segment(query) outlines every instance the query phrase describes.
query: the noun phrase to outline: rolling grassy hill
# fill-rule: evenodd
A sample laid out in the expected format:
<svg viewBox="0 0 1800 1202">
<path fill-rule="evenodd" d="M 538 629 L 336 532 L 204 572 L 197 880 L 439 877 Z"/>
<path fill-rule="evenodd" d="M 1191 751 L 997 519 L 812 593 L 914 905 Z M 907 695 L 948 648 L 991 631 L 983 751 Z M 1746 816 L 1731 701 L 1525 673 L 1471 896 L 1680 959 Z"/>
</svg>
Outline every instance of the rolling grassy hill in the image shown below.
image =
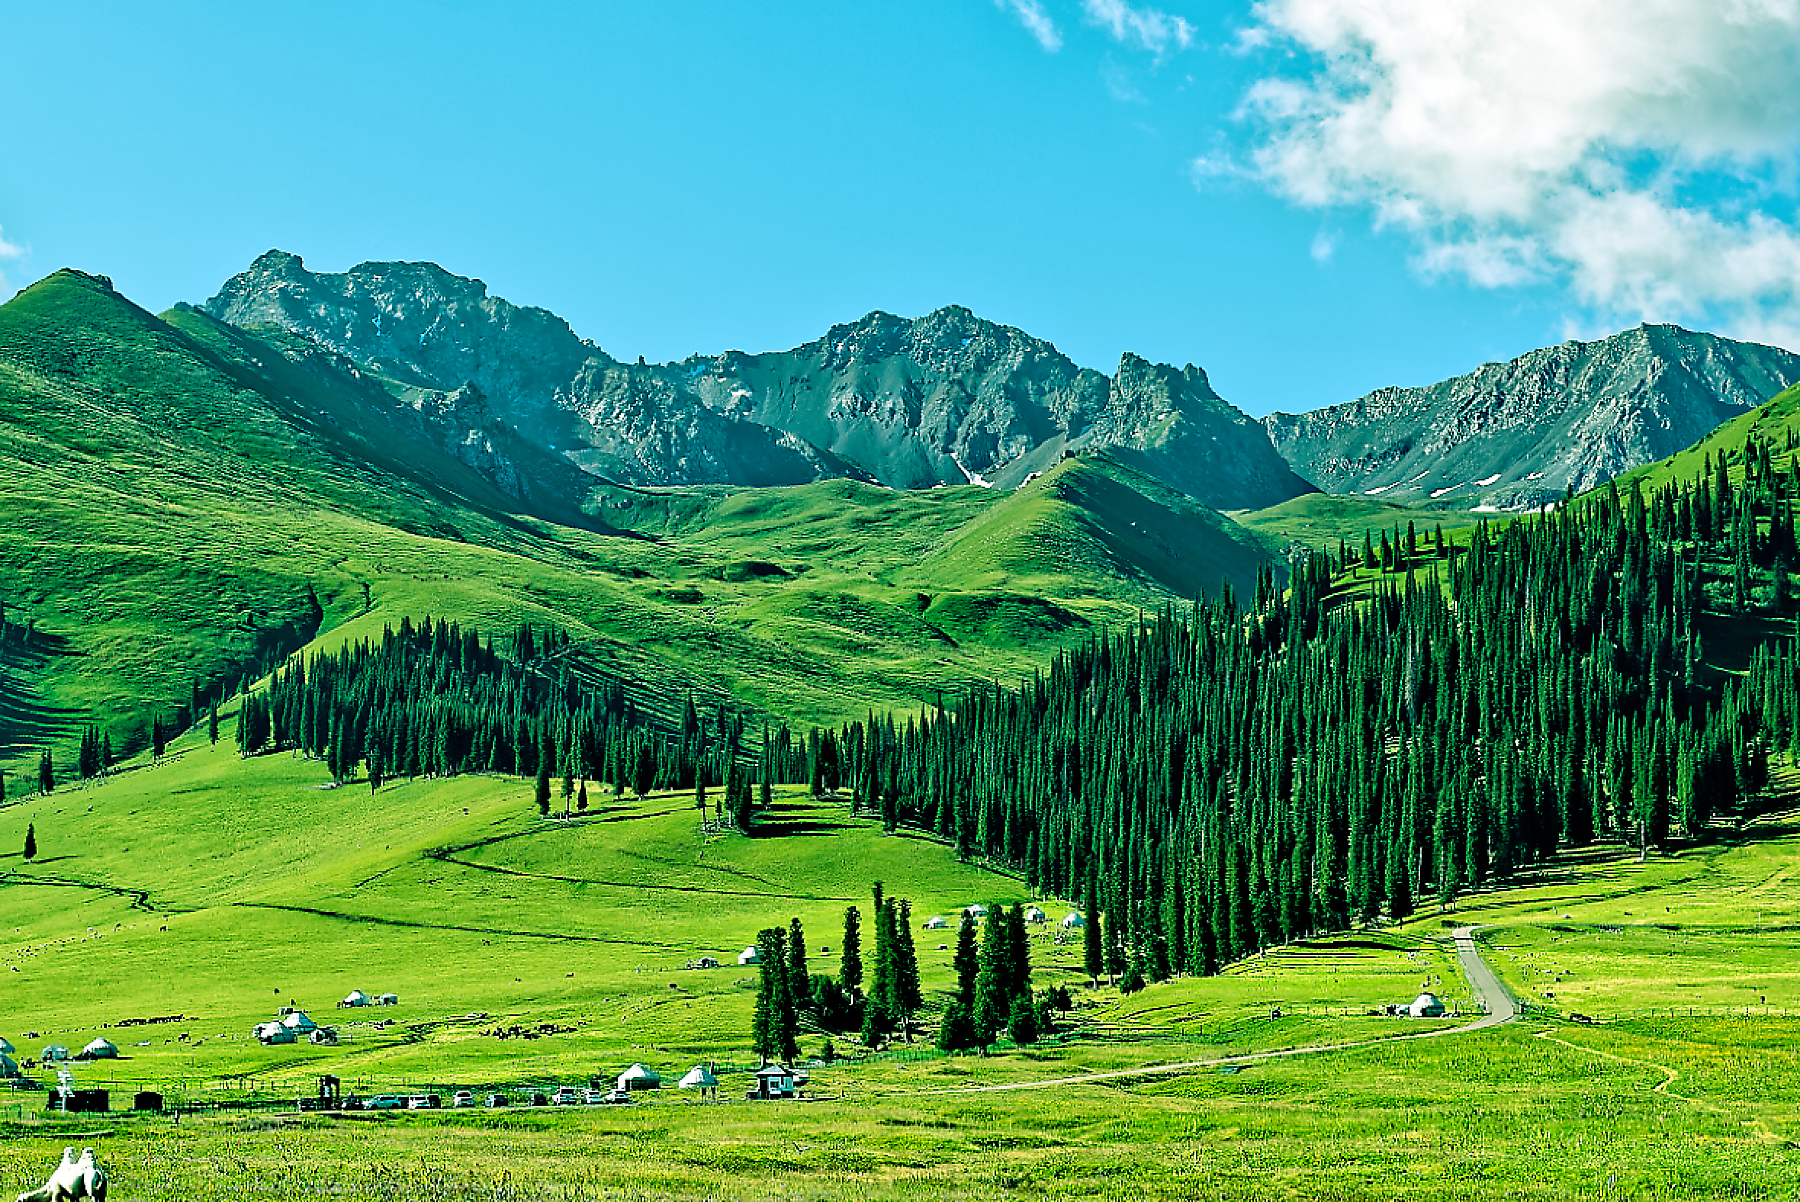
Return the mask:
<svg viewBox="0 0 1800 1202">
<path fill-rule="evenodd" d="M 0 309 L 0 503 L 12 519 L 0 532 L 0 597 L 7 624 L 0 657 L 0 758 L 15 791 L 46 745 L 68 769 L 79 730 L 94 723 L 125 752 L 145 745 L 152 716 L 171 718 L 197 685 L 210 696 L 317 636 L 365 638 L 403 617 L 444 616 L 502 634 L 522 619 L 559 625 L 575 636 L 589 667 L 635 682 L 653 708 L 692 691 L 798 721 L 831 721 L 883 707 L 914 707 L 946 688 L 1029 673 L 1059 645 L 1230 576 L 1241 591 L 1267 557 L 1263 544 L 1191 501 L 1106 459 L 1070 460 L 1017 494 L 967 486 L 908 493 L 842 479 L 785 489 L 636 489 L 606 485 L 493 426 L 445 432 L 420 414 L 420 397 L 287 334 L 252 335 L 188 308 L 152 317 L 96 277 L 61 271 Z"/>
</svg>

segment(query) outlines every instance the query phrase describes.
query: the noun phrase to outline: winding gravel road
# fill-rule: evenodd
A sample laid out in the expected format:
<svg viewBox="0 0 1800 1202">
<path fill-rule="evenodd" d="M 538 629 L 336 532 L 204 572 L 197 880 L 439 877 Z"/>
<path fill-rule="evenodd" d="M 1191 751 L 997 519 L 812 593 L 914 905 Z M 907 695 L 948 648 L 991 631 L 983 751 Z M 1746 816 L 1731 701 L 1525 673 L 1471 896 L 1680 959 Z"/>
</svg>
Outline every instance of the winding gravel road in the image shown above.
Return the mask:
<svg viewBox="0 0 1800 1202">
<path fill-rule="evenodd" d="M 1516 1020 L 1521 1013 L 1515 998 L 1483 959 L 1473 937 L 1481 927 L 1467 925 L 1452 932 L 1460 965 L 1474 994 L 1486 1006 L 1486 1013 L 1470 1023 L 1455 1027 L 1334 1044 L 1317 1045 L 1193 1061 L 1076 1075 L 1036 1081 L 947 1088 L 923 1091 L 932 1094 L 952 1094 L 1052 1088 L 1066 1085 L 1176 1074 L 1319 1053 L 1348 1050 L 1374 1045 L 1465 1034 Z"/>
</svg>

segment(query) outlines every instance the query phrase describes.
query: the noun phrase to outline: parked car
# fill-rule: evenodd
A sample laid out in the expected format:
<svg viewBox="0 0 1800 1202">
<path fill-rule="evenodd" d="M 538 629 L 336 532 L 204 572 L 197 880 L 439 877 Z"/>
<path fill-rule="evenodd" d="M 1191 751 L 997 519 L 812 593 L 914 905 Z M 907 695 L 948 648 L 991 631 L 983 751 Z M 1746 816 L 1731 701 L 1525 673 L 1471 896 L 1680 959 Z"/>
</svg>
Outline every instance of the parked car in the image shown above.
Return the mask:
<svg viewBox="0 0 1800 1202">
<path fill-rule="evenodd" d="M 366 1103 L 367 1110 L 392 1110 L 403 1109 L 407 1107 L 407 1100 L 404 1096 L 395 1094 L 373 1095 Z"/>
<path fill-rule="evenodd" d="M 441 1107 L 441 1098 L 435 1094 L 413 1094 L 407 1100 L 407 1109 L 432 1109 Z"/>
<path fill-rule="evenodd" d="M 599 1100 L 604 1104 L 623 1104 L 632 1102 L 632 1096 L 628 1091 L 616 1088 L 606 1092 Z"/>
<path fill-rule="evenodd" d="M 476 1103 L 472 1091 L 466 1090 L 460 1090 L 453 1093 L 451 1104 L 453 1108 L 473 1107 Z"/>
<path fill-rule="evenodd" d="M 536 1091 L 530 1094 L 529 1104 L 533 1106 L 545 1106 L 550 1104 L 550 1099 L 548 1095 L 541 1091 Z"/>
<path fill-rule="evenodd" d="M 500 1108 L 510 1105 L 509 1097 L 502 1093 L 488 1093 L 484 1099 L 484 1105 L 489 1108 Z"/>
<path fill-rule="evenodd" d="M 606 1091 L 600 1089 L 588 1088 L 583 1091 L 582 1101 L 584 1105 L 593 1105 L 602 1104 L 606 1099 Z"/>
<path fill-rule="evenodd" d="M 572 1105 L 581 1104 L 583 1097 L 583 1092 L 578 1088 L 571 1086 L 565 1086 L 557 1089 L 552 1098 L 552 1102 L 557 1105 Z"/>
</svg>

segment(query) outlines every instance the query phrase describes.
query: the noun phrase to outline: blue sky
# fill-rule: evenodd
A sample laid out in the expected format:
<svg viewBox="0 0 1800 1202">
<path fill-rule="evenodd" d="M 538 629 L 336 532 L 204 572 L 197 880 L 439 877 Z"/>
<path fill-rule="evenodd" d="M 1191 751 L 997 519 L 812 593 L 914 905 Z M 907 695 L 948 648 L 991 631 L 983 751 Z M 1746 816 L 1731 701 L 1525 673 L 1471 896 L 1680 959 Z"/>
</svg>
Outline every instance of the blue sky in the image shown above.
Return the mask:
<svg viewBox="0 0 1800 1202">
<path fill-rule="evenodd" d="M 1052 341 L 1079 362 L 1110 371 L 1123 351 L 1206 368 L 1221 394 L 1253 414 L 1349 400 L 1381 385 L 1426 383 L 1572 335 L 1604 334 L 1648 317 L 1799 345 L 1793 158 L 1800 115 L 1796 0 L 1441 0 L 1341 0 L 1136 4 L 1121 0 L 923 0 L 908 4 L 690 2 L 679 4 L 32 5 L 9 14 L 7 83 L 14 115 L 0 144 L 0 269 L 10 290 L 66 265 L 103 273 L 147 308 L 203 299 L 262 250 L 278 246 L 327 271 L 374 259 L 432 259 L 514 301 L 549 308 L 618 357 L 788 348 L 877 307 L 912 316 L 954 302 Z M 1426 9 L 1459 17 L 1449 30 L 1415 16 Z"/>
</svg>

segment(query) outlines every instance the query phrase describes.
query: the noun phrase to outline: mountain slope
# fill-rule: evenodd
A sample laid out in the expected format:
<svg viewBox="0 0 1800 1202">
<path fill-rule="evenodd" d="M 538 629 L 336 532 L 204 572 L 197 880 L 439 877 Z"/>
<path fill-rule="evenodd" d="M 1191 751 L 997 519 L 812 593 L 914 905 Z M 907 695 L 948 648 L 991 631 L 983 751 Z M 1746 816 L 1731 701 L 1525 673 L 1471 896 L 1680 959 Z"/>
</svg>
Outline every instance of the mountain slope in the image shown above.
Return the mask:
<svg viewBox="0 0 1800 1202">
<path fill-rule="evenodd" d="M 916 613 L 917 575 L 958 532 L 1013 495 L 970 485 L 908 493 L 846 478 L 767 490 L 635 488 L 599 481 L 500 422 L 477 386 L 450 393 L 378 379 L 326 349 L 276 330 L 246 331 L 189 309 L 154 318 L 95 277 L 62 271 L 0 306 L 0 495 L 9 519 L 0 533 L 0 765 L 17 773 L 49 745 L 66 772 L 81 728 L 93 723 L 123 752 L 145 745 L 153 716 L 170 721 L 198 687 L 204 702 L 312 637 L 371 638 L 403 617 L 449 617 L 501 635 L 522 620 L 558 625 L 576 639 L 582 668 L 634 682 L 645 708 L 674 705 L 689 691 L 795 721 L 839 721 L 876 707 L 911 706 L 944 690 L 1032 671 L 1057 646 L 1094 625 L 1120 624 L 1169 597 L 1176 578 L 1090 556 L 1042 570 L 1030 584 L 1072 621 L 1029 642 L 1008 629 L 964 625 L 954 634 Z M 973 598 L 1021 589 L 958 583 Z"/>
<path fill-rule="evenodd" d="M 1683 449 L 1724 421 L 1758 405 L 1800 378 L 1800 354 L 1666 326 L 1647 325 L 1595 342 L 1569 342 L 1427 387 L 1381 389 L 1357 401 L 1296 415 L 1273 413 L 1264 422 L 1275 445 L 1297 472 L 1332 493 L 1358 493 L 1399 501 L 1428 499 L 1464 507 L 1527 508 L 1555 499 L 1571 487 L 1578 491 Z"/>
<path fill-rule="evenodd" d="M 876 312 L 791 351 L 694 357 L 674 365 L 624 364 L 574 334 L 559 317 L 488 296 L 485 286 L 429 264 L 366 263 L 341 274 L 312 273 L 292 254 L 271 250 L 206 303 L 207 312 L 244 328 L 281 327 L 341 354 L 407 388 L 452 389 L 473 381 L 504 420 L 600 476 L 631 484 L 790 484 L 830 477 L 864 478 L 907 489 L 979 481 L 1017 484 L 1073 446 L 1121 447 L 1136 452 L 1137 465 L 1212 507 L 1261 507 L 1311 490 L 1274 451 L 1260 426 L 1216 396 L 1200 369 L 1156 367 L 1127 355 L 1115 379 L 1076 365 L 1049 344 L 952 306 L 913 320 Z"/>
</svg>

